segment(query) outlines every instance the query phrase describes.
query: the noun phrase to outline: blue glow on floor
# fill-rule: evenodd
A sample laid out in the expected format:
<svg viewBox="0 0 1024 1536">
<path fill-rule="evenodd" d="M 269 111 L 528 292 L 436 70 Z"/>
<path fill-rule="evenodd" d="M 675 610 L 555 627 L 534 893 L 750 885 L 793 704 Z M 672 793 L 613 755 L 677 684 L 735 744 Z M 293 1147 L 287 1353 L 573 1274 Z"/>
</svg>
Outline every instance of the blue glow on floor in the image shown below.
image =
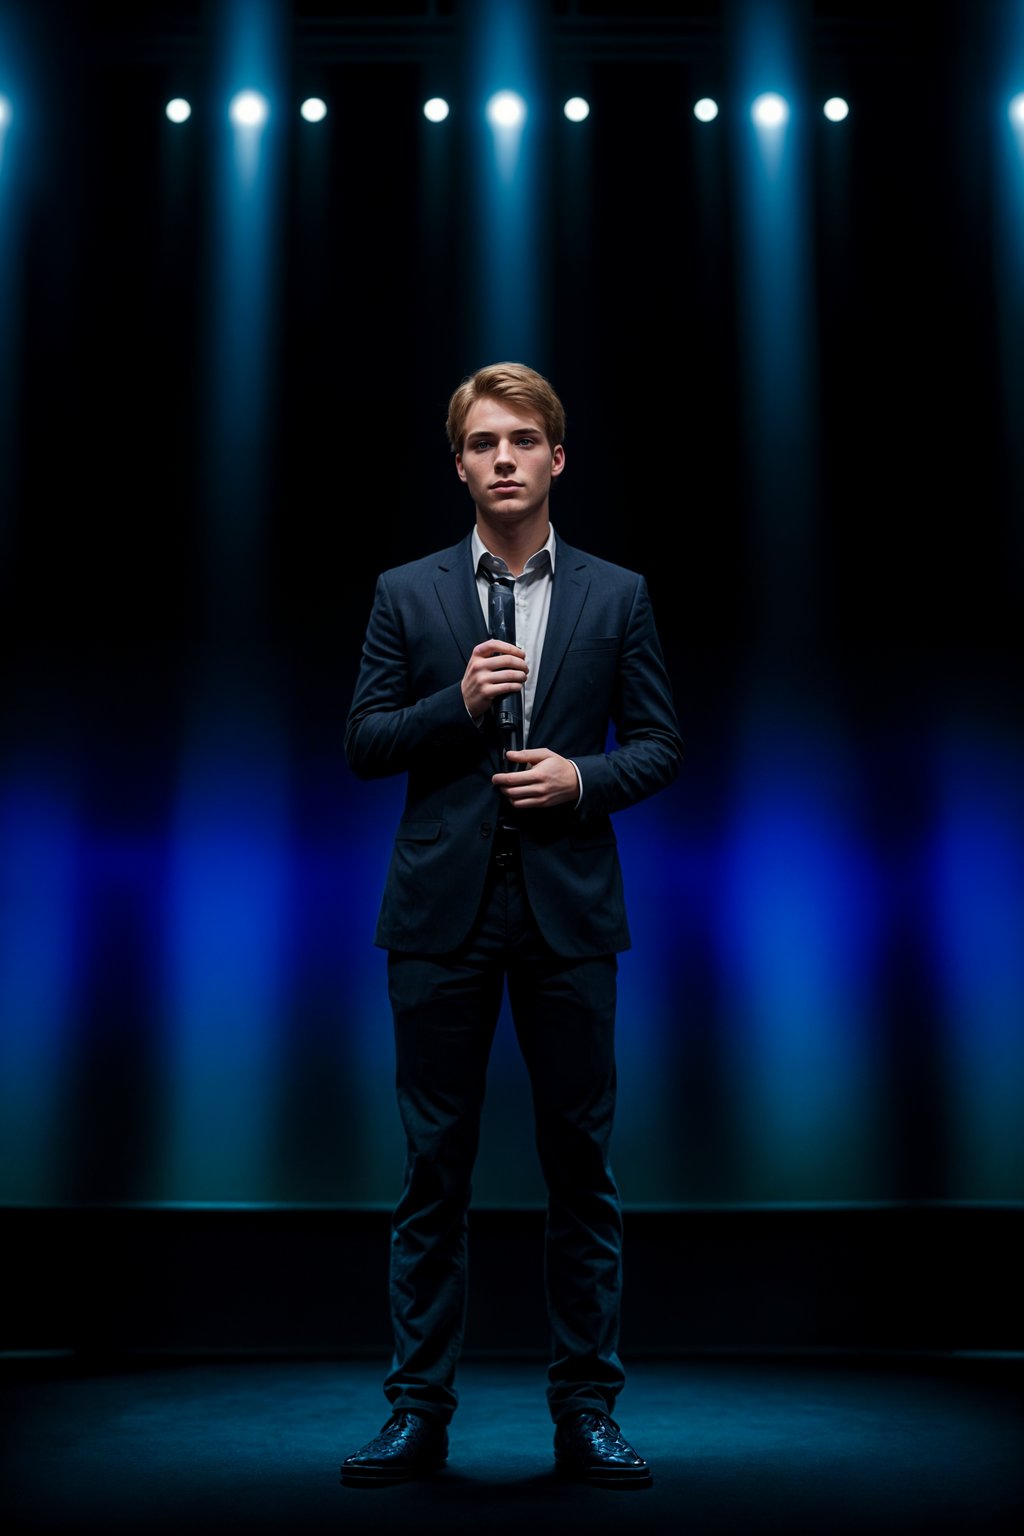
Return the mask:
<svg viewBox="0 0 1024 1536">
<path fill-rule="evenodd" d="M 76 1022 L 76 908 L 78 833 L 71 793 L 37 761 L 22 774 L 12 773 L 0 787 L 0 1143 L 1 1199 L 43 1202 L 60 1197 L 60 1118 L 68 1042 Z"/>
<path fill-rule="evenodd" d="M 1015 745 L 993 730 L 966 726 L 948 739 L 940 761 L 940 809 L 934 844 L 932 927 L 933 963 L 940 979 L 946 1030 L 945 1048 L 957 1194 L 966 1199 L 983 1192 L 992 1197 L 1019 1198 L 1024 1191 L 1024 758 Z"/>
</svg>

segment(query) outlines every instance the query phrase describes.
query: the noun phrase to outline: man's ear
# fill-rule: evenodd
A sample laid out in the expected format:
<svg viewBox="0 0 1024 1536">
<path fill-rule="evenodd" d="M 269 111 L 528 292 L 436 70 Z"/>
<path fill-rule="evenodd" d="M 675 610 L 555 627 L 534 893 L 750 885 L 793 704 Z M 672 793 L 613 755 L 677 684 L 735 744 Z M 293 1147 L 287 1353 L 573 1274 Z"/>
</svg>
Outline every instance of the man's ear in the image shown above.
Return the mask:
<svg viewBox="0 0 1024 1536">
<path fill-rule="evenodd" d="M 556 477 L 563 472 L 565 465 L 565 454 L 563 445 L 559 444 L 553 449 L 552 456 L 552 466 L 551 471 L 552 477 Z"/>
<path fill-rule="evenodd" d="M 464 469 L 461 454 L 455 454 L 455 463 L 458 475 L 461 480 L 465 482 L 467 478 Z"/>
</svg>

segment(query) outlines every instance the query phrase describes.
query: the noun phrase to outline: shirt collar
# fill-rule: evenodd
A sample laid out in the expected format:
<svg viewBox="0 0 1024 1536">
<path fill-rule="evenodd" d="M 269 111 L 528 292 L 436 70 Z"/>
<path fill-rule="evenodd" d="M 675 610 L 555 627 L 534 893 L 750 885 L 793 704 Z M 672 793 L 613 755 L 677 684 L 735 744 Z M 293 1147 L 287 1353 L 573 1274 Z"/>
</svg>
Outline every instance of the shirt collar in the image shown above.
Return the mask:
<svg viewBox="0 0 1024 1536">
<path fill-rule="evenodd" d="M 474 570 L 479 571 L 481 563 L 489 569 L 505 572 L 507 568 L 504 561 L 492 554 L 485 546 L 474 523 L 471 538 L 474 566 Z M 553 525 L 549 522 L 549 533 L 544 545 L 529 558 L 524 568 L 524 575 L 543 565 L 542 556 L 546 554 L 550 572 L 554 573 L 556 540 Z"/>
</svg>

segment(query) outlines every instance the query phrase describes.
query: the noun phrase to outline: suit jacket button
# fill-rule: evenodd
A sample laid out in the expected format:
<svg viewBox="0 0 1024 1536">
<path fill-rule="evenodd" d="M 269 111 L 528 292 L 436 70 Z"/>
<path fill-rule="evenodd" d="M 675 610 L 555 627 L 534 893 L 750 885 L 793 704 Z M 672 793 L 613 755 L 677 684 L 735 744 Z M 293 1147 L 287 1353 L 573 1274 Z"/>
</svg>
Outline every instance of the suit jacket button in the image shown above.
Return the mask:
<svg viewBox="0 0 1024 1536">
<path fill-rule="evenodd" d="M 485 822 L 480 825 L 480 833 L 482 837 L 489 837 L 492 831 L 492 826 L 489 822 Z"/>
</svg>

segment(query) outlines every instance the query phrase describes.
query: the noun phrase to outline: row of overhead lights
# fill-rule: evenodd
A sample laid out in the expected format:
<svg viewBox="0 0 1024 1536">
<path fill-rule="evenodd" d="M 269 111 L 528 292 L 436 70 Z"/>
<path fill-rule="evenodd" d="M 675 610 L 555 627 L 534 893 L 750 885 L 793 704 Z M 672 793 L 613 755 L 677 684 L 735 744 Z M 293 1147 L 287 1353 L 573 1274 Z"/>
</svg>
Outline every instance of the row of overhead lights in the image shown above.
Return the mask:
<svg viewBox="0 0 1024 1536">
<path fill-rule="evenodd" d="M 526 103 L 512 91 L 500 91 L 487 104 L 487 117 L 495 128 L 515 128 L 526 120 Z M 256 91 L 244 91 L 233 97 L 229 110 L 231 120 L 239 127 L 259 127 L 269 115 L 269 102 Z M 761 127 L 781 126 L 788 118 L 789 108 L 784 98 L 774 93 L 765 93 L 754 100 L 750 109 L 754 122 Z M 319 123 L 327 117 L 328 107 L 322 98 L 312 96 L 300 103 L 299 114 L 308 123 Z M 583 96 L 573 96 L 563 103 L 563 114 L 568 121 L 579 124 L 590 116 L 590 104 Z M 186 98 L 176 97 L 166 102 L 165 115 L 173 124 L 184 124 L 192 116 L 192 106 Z M 449 117 L 450 105 L 444 97 L 432 97 L 423 103 L 423 116 L 432 123 L 441 123 Z M 693 104 L 693 116 L 702 123 L 713 122 L 719 114 L 719 104 L 711 97 L 702 97 Z M 823 115 L 830 121 L 840 122 L 849 115 L 849 105 L 843 97 L 832 96 L 822 106 Z M 1010 100 L 1008 112 L 1011 121 L 1019 131 L 1024 132 L 1024 91 Z M 7 125 L 11 116 L 10 103 L 0 95 L 0 130 Z"/>
<path fill-rule="evenodd" d="M 516 128 L 525 121 L 527 111 L 524 99 L 512 91 L 500 91 L 489 99 L 486 110 L 489 121 L 494 128 Z M 230 119 L 238 127 L 256 128 L 269 116 L 269 105 L 265 97 L 254 91 L 243 91 L 234 97 L 229 108 Z M 773 93 L 766 93 L 756 98 L 751 107 L 751 116 L 757 125 L 763 127 L 781 126 L 788 118 L 788 105 L 783 97 Z M 576 124 L 585 121 L 590 115 L 590 104 L 584 97 L 574 96 L 565 101 L 562 111 L 566 119 Z M 317 123 L 327 118 L 327 103 L 320 97 L 305 98 L 299 108 L 300 115 L 306 122 Z M 423 103 L 423 116 L 432 123 L 442 123 L 450 115 L 450 105 L 444 97 L 432 97 Z M 172 123 L 182 124 L 192 116 L 191 104 L 184 98 L 176 97 L 166 103 L 165 114 Z M 828 99 L 822 107 L 823 114 L 829 121 L 838 122 L 848 117 L 849 107 L 845 98 L 836 96 Z M 704 97 L 693 103 L 693 114 L 698 121 L 708 123 L 719 115 L 719 105 L 713 98 Z"/>
</svg>

